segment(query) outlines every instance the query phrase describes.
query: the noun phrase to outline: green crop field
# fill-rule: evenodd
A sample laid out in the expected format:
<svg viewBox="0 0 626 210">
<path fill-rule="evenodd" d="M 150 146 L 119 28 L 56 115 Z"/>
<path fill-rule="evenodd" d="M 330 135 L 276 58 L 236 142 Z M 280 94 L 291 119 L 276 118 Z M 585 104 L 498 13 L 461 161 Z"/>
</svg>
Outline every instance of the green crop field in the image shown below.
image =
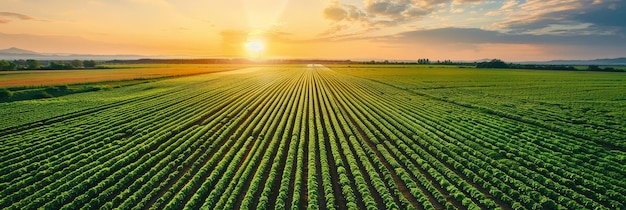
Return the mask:
<svg viewBox="0 0 626 210">
<path fill-rule="evenodd" d="M 166 79 L 92 92 L 77 93 L 53 98 L 0 103 L 0 209 L 347 209 L 626 209 L 626 73 L 479 69 L 420 65 L 287 65 L 252 67 L 229 71 Z"/>
</svg>

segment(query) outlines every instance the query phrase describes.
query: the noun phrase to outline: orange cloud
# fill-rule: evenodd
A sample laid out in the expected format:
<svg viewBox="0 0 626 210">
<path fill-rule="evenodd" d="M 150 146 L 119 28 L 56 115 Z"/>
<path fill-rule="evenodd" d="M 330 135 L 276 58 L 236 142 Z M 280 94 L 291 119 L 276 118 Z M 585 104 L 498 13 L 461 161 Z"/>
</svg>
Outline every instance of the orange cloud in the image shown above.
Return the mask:
<svg viewBox="0 0 626 210">
<path fill-rule="evenodd" d="M 34 20 L 35 18 L 30 16 L 18 13 L 8 12 L 0 12 L 0 23 L 7 23 L 11 22 L 11 19 L 28 20 Z"/>
</svg>

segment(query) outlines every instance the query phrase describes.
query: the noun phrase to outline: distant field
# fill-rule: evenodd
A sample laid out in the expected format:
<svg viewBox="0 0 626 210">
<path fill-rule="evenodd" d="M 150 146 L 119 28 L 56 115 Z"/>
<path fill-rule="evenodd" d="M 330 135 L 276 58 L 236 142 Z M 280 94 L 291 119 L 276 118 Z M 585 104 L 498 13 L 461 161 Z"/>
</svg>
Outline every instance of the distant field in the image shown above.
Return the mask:
<svg viewBox="0 0 626 210">
<path fill-rule="evenodd" d="M 626 209 L 626 89 L 626 73 L 507 70 L 495 70 L 434 66 L 364 65 L 275 65 L 166 79 L 107 90 L 74 94 L 54 98 L 0 103 L 0 209 L 260 209 Z"/>
<path fill-rule="evenodd" d="M 497 114 L 502 114 L 528 122 L 542 124 L 576 132 L 588 131 L 596 134 L 588 137 L 599 141 L 618 142 L 626 146 L 626 136 L 613 131 L 626 129 L 626 79 L 626 74 L 622 73 L 600 72 L 572 72 L 536 70 L 503 70 L 481 69 L 433 66 L 400 66 L 393 68 L 386 66 L 376 67 L 335 65 L 332 70 L 388 85 L 411 93 L 425 96 L 429 98 Z"/>
<path fill-rule="evenodd" d="M 177 65 L 155 64 L 149 65 L 109 65 L 110 69 L 69 70 L 48 70 L 26 71 L 0 71 L 0 88 L 7 87 L 13 87 L 59 85 L 82 83 L 88 83 L 106 81 L 130 80 L 141 78 L 143 79 L 152 78 L 174 76 L 189 75 L 214 72 L 241 68 L 247 65 Z"/>
</svg>

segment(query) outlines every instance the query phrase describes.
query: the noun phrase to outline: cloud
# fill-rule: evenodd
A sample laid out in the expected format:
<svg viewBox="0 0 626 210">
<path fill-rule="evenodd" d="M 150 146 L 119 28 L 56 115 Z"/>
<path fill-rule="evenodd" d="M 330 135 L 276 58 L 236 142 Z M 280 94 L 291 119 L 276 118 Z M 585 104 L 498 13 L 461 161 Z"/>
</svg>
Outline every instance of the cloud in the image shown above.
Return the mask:
<svg viewBox="0 0 626 210">
<path fill-rule="evenodd" d="M 386 34 L 368 35 L 358 34 L 338 35 L 331 38 L 321 38 L 319 43 L 367 43 L 367 46 L 377 46 L 376 51 L 371 51 L 364 57 L 379 58 L 410 59 L 424 58 L 472 60 L 486 58 L 499 58 L 508 61 L 527 61 L 561 59 L 580 59 L 626 57 L 624 50 L 626 46 L 626 38 L 618 35 L 582 34 L 577 35 L 535 34 L 513 34 L 497 31 L 474 28 L 463 28 L 447 27 L 449 28 L 425 29 L 417 29 L 409 31 Z"/>
<path fill-rule="evenodd" d="M 454 4 L 478 4 L 483 2 L 485 0 L 454 0 L 453 3 Z"/>
<path fill-rule="evenodd" d="M 345 20 L 346 21 L 367 21 L 367 13 L 363 11 L 354 5 L 348 4 L 341 5 L 339 2 L 333 2 L 333 4 L 325 9 L 324 10 L 324 18 L 337 22 Z"/>
<path fill-rule="evenodd" d="M 373 14 L 375 16 L 383 17 L 387 17 L 393 19 L 399 19 L 403 18 L 404 14 L 412 8 L 411 4 L 407 2 L 400 0 L 393 0 L 389 1 L 366 1 L 365 9 L 369 14 Z"/>
<path fill-rule="evenodd" d="M 435 5 L 447 2 L 448 1 L 435 0 L 425 1 L 421 3 L 413 0 L 366 0 L 364 8 L 368 15 L 372 17 L 370 20 L 372 25 L 377 26 L 393 26 L 419 19 L 435 11 Z"/>
<path fill-rule="evenodd" d="M 335 2 L 335 4 L 325 9 L 324 10 L 324 17 L 333 21 L 340 21 L 345 19 L 348 17 L 348 13 L 344 8 L 340 6 L 338 2 Z"/>
<path fill-rule="evenodd" d="M 503 21 L 493 24 L 489 29 L 506 30 L 512 33 L 551 33 L 550 28 L 565 28 L 569 26 L 575 27 L 585 24 L 589 25 L 585 33 L 595 33 L 599 34 L 614 33 L 624 33 L 626 28 L 626 10 L 626 1 L 618 0 L 530 0 L 523 3 L 512 1 L 508 1 L 503 4 L 501 8 L 501 12 L 491 12 L 486 15 L 493 16 L 500 15 L 504 16 Z M 571 31 L 579 34 L 581 29 Z M 556 33 L 561 33 L 564 31 L 553 31 Z"/>
<path fill-rule="evenodd" d="M 506 1 L 501 7 L 500 10 L 508 10 L 513 8 L 517 6 L 520 3 L 516 0 L 510 0 Z"/>
<path fill-rule="evenodd" d="M 318 35 L 323 36 L 330 36 L 338 32 L 343 31 L 349 28 L 350 28 L 350 26 L 346 24 L 335 24 L 331 26 L 323 32 Z"/>
<path fill-rule="evenodd" d="M 0 12 L 0 23 L 7 23 L 11 22 L 11 19 L 28 20 L 35 20 L 35 18 L 30 16 L 18 13 L 8 12 Z"/>
<path fill-rule="evenodd" d="M 615 35 L 584 35 L 568 36 L 545 34 L 541 35 L 527 34 L 509 34 L 496 31 L 492 31 L 472 28 L 438 28 L 440 29 L 421 30 L 417 30 L 398 33 L 390 36 L 376 37 L 371 39 L 381 42 L 394 43 L 400 44 L 404 43 L 455 44 L 466 44 L 470 45 L 481 44 L 519 44 L 540 45 L 563 46 L 581 46 L 594 48 L 604 48 L 608 47 L 618 49 L 622 49 L 626 48 L 626 38 Z"/>
<path fill-rule="evenodd" d="M 451 3 L 456 4 L 477 4 L 485 0 L 364 0 L 362 6 L 357 6 L 357 4 L 342 3 L 337 1 L 332 2 L 328 7 L 323 10 L 324 17 L 331 21 L 329 30 L 321 34 L 323 35 L 338 34 L 352 27 L 357 26 L 363 28 L 364 31 L 368 31 L 391 27 L 413 22 L 421 19 L 428 15 L 432 14 L 437 11 L 445 8 L 441 6 Z M 458 13 L 462 10 L 456 10 Z"/>
<path fill-rule="evenodd" d="M 504 2 L 498 10 L 496 10 L 490 11 L 485 14 L 487 16 L 500 16 L 510 14 L 514 14 L 514 13 L 519 11 L 519 9 L 518 7 L 520 2 L 517 0 L 509 0 L 505 2 Z"/>
<path fill-rule="evenodd" d="M 495 31 L 472 28 L 439 28 L 437 29 L 417 30 L 409 31 L 383 36 L 352 38 L 347 38 L 341 41 L 364 40 L 381 45 L 395 48 L 406 51 L 411 49 L 428 50 L 432 53 L 423 53 L 425 57 L 437 54 L 446 55 L 450 58 L 472 58 L 496 57 L 508 60 L 536 60 L 538 57 L 542 59 L 560 59 L 565 58 L 588 59 L 591 54 L 597 58 L 626 56 L 625 50 L 626 46 L 626 38 L 618 35 L 568 35 L 568 36 L 548 34 L 537 35 L 533 34 L 511 34 Z M 449 51 L 447 55 L 441 48 Z"/>
<path fill-rule="evenodd" d="M 361 4 L 334 1 L 323 12 L 325 18 L 330 21 L 330 27 L 320 36 L 329 36 L 351 34 L 364 34 L 368 32 L 377 31 L 392 27 L 415 23 L 427 17 L 464 13 L 469 7 L 458 7 L 454 5 L 469 4 L 483 4 L 492 6 L 482 8 L 498 8 L 481 14 L 490 17 L 491 21 L 485 25 L 475 27 L 512 34 L 528 34 L 581 35 L 595 34 L 599 35 L 626 34 L 626 5 L 626 1 L 622 0 L 513 0 L 499 1 L 469 0 L 363 0 Z"/>
<path fill-rule="evenodd" d="M 594 24 L 595 26 L 610 27 L 626 27 L 626 9 L 626 1 L 621 1 L 619 2 L 610 2 L 607 4 L 600 4 L 596 7 L 594 7 L 587 11 L 583 13 L 578 13 L 573 15 L 573 19 L 581 22 L 590 23 Z"/>
</svg>

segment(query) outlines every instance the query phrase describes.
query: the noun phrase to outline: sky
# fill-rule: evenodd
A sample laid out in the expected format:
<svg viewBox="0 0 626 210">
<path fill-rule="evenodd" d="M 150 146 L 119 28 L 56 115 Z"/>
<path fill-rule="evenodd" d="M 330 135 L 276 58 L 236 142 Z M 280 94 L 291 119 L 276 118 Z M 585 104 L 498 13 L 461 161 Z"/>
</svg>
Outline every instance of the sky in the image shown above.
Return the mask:
<svg viewBox="0 0 626 210">
<path fill-rule="evenodd" d="M 0 0 L 0 49 L 13 47 L 45 53 L 102 54 L 134 54 L 150 56 L 167 55 L 198 57 L 300 58 L 343 59 L 363 60 L 378 59 L 411 60 L 426 58 L 433 60 L 473 60 L 497 58 L 507 61 L 539 61 L 561 59 L 588 59 L 626 57 L 626 1 L 621 0 L 352 0 L 95 0 Z"/>
</svg>

